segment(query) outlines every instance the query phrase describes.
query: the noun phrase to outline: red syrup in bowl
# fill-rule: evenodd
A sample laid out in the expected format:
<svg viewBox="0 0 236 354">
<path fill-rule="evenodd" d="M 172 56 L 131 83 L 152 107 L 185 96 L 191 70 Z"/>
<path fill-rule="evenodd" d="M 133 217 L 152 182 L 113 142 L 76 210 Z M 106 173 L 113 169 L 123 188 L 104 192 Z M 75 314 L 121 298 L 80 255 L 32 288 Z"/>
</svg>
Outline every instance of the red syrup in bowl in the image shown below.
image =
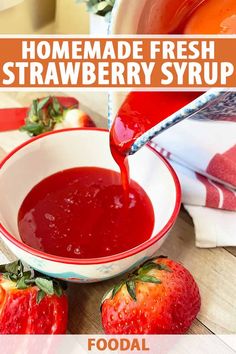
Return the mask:
<svg viewBox="0 0 236 354">
<path fill-rule="evenodd" d="M 135 182 L 131 181 L 129 185 L 129 204 L 124 203 L 124 195 L 119 173 L 106 169 L 94 167 L 83 167 L 65 170 L 48 177 L 35 186 L 26 197 L 19 211 L 18 220 L 19 233 L 24 243 L 41 251 L 63 257 L 78 258 L 93 258 L 109 256 L 134 248 L 150 238 L 154 227 L 154 211 L 150 200 L 145 191 Z"/>
<path fill-rule="evenodd" d="M 128 195 L 129 185 L 129 169 L 127 157 L 131 147 L 137 138 L 172 114 L 191 102 L 203 93 L 198 92 L 131 92 L 124 101 L 113 122 L 110 134 L 110 145 L 112 156 L 119 166 L 121 173 L 123 187 Z"/>
</svg>

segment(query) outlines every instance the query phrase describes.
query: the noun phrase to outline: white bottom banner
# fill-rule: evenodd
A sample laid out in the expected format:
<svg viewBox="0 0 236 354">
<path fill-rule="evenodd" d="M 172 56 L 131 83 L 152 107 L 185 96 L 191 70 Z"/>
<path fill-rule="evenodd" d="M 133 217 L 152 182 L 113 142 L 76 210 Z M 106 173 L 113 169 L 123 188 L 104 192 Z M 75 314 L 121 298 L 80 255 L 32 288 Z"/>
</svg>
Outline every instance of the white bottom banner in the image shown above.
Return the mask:
<svg viewBox="0 0 236 354">
<path fill-rule="evenodd" d="M 0 341 L 1 354 L 55 354 L 74 354 L 97 353 L 130 353 L 134 354 L 138 353 L 169 354 L 231 354 L 236 353 L 236 335 L 224 335 L 220 336 L 210 335 L 182 335 L 171 336 L 167 335 L 159 336 L 111 336 L 89 335 L 67 335 L 59 336 L 26 335 L 22 336 L 2 335 Z"/>
</svg>

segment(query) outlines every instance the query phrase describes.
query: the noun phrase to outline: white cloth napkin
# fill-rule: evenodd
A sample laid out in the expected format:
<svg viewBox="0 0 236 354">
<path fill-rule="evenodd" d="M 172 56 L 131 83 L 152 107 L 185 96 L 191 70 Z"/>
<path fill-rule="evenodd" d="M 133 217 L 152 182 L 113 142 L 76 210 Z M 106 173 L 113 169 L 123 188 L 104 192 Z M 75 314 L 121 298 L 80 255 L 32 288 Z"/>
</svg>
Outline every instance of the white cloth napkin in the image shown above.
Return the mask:
<svg viewBox="0 0 236 354">
<path fill-rule="evenodd" d="M 198 120 L 187 119 L 161 134 L 154 141 L 171 153 L 172 157 L 171 159 L 201 174 L 209 177 L 232 187 L 236 188 L 236 126 L 235 122 L 196 121 Z"/>
<path fill-rule="evenodd" d="M 185 208 L 189 213 L 192 217 L 194 222 L 196 235 L 196 246 L 203 248 L 209 248 L 229 246 L 236 246 L 236 212 L 215 209 L 197 206 L 185 205 Z"/>
<path fill-rule="evenodd" d="M 196 238 L 196 246 L 201 247 L 236 246 L 236 124 L 233 122 L 205 122 L 188 119 L 182 122 L 161 134 L 150 143 L 167 158 L 175 170 L 179 178 L 182 189 L 182 200 L 186 209 L 192 217 L 195 226 Z"/>
</svg>

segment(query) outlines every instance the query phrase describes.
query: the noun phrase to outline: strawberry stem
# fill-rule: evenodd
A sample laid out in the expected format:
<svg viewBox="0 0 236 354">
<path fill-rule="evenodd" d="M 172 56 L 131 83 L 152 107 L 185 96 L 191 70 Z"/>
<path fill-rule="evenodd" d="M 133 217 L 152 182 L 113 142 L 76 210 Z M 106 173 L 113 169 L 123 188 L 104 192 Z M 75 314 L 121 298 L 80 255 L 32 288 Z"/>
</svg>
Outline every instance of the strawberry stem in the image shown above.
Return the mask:
<svg viewBox="0 0 236 354">
<path fill-rule="evenodd" d="M 20 260 L 18 260 L 11 263 L 7 264 L 0 265 L 0 271 L 6 279 L 10 280 L 16 283 L 16 288 L 22 290 L 26 289 L 33 286 L 37 286 L 39 290 L 37 297 L 37 304 L 47 295 L 55 295 L 59 297 L 62 296 L 63 292 L 66 288 L 65 282 L 44 275 L 37 271 L 32 270 L 26 270 L 23 264 Z"/>
<path fill-rule="evenodd" d="M 57 98 L 53 96 L 49 96 L 40 100 L 40 99 L 33 100 L 33 102 L 29 110 L 28 115 L 25 120 L 25 125 L 20 128 L 20 131 L 25 131 L 31 136 L 36 136 L 46 132 L 52 131 L 57 123 L 62 122 L 64 118 L 66 110 L 74 108 L 75 107 L 67 108 L 62 106 Z"/>
<path fill-rule="evenodd" d="M 122 280 L 119 284 L 115 285 L 109 292 L 111 292 L 111 298 L 113 299 L 118 292 L 120 291 L 123 286 L 126 286 L 128 292 L 131 298 L 135 301 L 137 301 L 136 292 L 136 283 L 139 282 L 158 284 L 161 284 L 161 280 L 154 276 L 147 274 L 152 270 L 157 270 L 161 271 L 172 272 L 172 271 L 166 264 L 162 263 L 156 263 L 155 261 L 158 259 L 164 259 L 168 257 L 162 256 L 161 256 L 154 259 L 148 260 L 132 273 L 130 274 L 126 280 Z M 103 298 L 102 303 L 106 300 L 104 299 Z"/>
</svg>

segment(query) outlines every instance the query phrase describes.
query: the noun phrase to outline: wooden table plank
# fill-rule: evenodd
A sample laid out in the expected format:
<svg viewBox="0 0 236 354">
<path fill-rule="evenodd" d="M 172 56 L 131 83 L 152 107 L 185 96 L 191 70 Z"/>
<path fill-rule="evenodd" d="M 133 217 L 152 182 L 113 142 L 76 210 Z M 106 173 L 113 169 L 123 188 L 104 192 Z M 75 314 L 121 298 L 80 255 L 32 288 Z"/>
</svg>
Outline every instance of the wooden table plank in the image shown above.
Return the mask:
<svg viewBox="0 0 236 354">
<path fill-rule="evenodd" d="M 194 276 L 200 288 L 202 299 L 202 307 L 198 319 L 208 328 L 214 333 L 221 334 L 226 334 L 235 333 L 236 329 L 236 302 L 235 298 L 236 288 L 236 277 L 234 276 L 236 267 L 236 258 L 231 254 L 222 248 L 208 249 L 200 249 L 195 247 L 194 240 L 194 231 L 192 227 L 186 219 L 185 211 L 182 211 L 176 225 L 168 239 L 161 249 L 163 253 L 184 264 Z"/>
<path fill-rule="evenodd" d="M 17 258 L 14 255 L 4 243 L 1 239 L 0 237 L 0 259 L 4 259 L 2 260 L 4 261 L 0 262 L 1 263 L 5 262 L 4 263 L 10 262 L 15 260 Z M 4 257 L 1 256 L 4 255 Z"/>
<path fill-rule="evenodd" d="M 236 257 L 236 247 L 226 247 L 225 249 L 230 253 Z M 235 236 L 236 238 L 236 235 Z"/>
<path fill-rule="evenodd" d="M 189 330 L 188 334 L 193 335 L 199 334 L 200 335 L 204 335 L 202 334 L 207 335 L 214 333 L 212 332 L 197 319 L 193 322 L 193 323 L 190 329 Z"/>
</svg>

